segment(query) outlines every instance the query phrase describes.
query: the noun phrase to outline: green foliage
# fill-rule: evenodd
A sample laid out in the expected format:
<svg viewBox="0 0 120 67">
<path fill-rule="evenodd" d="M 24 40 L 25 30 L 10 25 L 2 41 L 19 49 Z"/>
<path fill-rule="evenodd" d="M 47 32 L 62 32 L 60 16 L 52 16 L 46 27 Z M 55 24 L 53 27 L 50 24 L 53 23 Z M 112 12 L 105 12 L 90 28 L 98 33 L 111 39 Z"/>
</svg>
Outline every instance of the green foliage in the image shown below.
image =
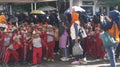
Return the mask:
<svg viewBox="0 0 120 67">
<path fill-rule="evenodd" d="M 111 7 L 115 7 L 113 8 L 120 11 L 120 0 L 107 0 L 103 3 L 106 5 L 110 6 Z"/>
<path fill-rule="evenodd" d="M 112 6 L 116 6 L 120 4 L 120 0 L 108 0 L 104 3 L 107 5 Z"/>
<path fill-rule="evenodd" d="M 30 9 L 31 5 L 30 7 L 30 4 L 12 4 L 13 8 L 13 11 L 16 12 L 21 12 L 21 13 L 25 12 Z"/>
</svg>

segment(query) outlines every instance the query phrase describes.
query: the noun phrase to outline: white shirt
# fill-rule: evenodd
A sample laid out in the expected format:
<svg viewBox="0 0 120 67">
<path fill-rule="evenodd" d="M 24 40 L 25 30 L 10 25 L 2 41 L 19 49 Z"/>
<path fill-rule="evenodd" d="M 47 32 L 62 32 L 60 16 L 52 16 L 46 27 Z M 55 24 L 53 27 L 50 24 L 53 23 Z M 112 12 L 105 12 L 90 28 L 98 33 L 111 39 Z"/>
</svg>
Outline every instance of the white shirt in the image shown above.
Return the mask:
<svg viewBox="0 0 120 67">
<path fill-rule="evenodd" d="M 70 35 L 72 39 L 72 40 L 76 39 L 75 29 L 74 24 L 75 23 L 73 23 L 71 27 L 70 28 Z M 74 22 L 76 23 L 78 24 L 78 31 L 80 29 L 80 25 L 76 22 L 78 21 Z M 77 38 L 80 39 L 80 37 Z"/>
<path fill-rule="evenodd" d="M 39 36 L 38 38 L 34 38 L 33 41 L 33 47 L 39 48 L 42 47 L 41 40 L 41 38 Z"/>
</svg>

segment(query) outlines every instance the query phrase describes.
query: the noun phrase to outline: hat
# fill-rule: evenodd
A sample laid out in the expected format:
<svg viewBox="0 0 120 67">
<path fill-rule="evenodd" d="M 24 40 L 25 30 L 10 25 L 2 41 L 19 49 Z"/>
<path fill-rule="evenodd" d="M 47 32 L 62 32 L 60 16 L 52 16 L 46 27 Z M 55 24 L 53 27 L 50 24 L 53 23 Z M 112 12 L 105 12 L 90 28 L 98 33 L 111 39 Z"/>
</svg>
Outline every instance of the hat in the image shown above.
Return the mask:
<svg viewBox="0 0 120 67">
<path fill-rule="evenodd" d="M 32 31 L 29 29 L 27 29 L 27 33 L 30 33 Z"/>
<path fill-rule="evenodd" d="M 52 25 L 48 25 L 47 28 L 49 29 L 53 29 L 53 26 Z"/>
<path fill-rule="evenodd" d="M 4 32 L 11 32 L 11 25 L 2 25 L 5 27 Z"/>
<path fill-rule="evenodd" d="M 101 29 L 97 27 L 96 29 L 95 27 L 95 30 L 99 30 Z"/>
<path fill-rule="evenodd" d="M 33 34 L 35 34 L 40 33 L 38 29 L 35 29 L 33 32 Z"/>
<path fill-rule="evenodd" d="M 5 28 L 6 28 L 6 24 L 0 24 L 0 27 Z"/>
</svg>

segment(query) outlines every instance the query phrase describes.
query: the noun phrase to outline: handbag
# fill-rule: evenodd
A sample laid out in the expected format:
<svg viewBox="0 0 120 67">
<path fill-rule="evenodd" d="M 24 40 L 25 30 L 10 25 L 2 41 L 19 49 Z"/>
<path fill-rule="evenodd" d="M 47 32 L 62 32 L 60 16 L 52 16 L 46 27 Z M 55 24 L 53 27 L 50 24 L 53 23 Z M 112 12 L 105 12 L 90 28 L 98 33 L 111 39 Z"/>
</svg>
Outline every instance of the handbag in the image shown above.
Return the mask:
<svg viewBox="0 0 120 67">
<path fill-rule="evenodd" d="M 100 39 L 101 38 L 103 42 L 103 46 L 105 47 L 112 46 L 114 43 L 115 45 L 115 40 L 114 39 L 109 33 L 105 31 L 106 32 L 104 32 L 100 35 Z"/>
<path fill-rule="evenodd" d="M 80 44 L 81 43 L 75 43 L 75 44 L 72 49 L 72 53 L 74 57 L 75 56 L 83 54 L 83 50 Z"/>
<path fill-rule="evenodd" d="M 78 35 L 82 38 L 86 38 L 87 36 L 86 32 L 85 32 L 84 28 L 80 28 L 79 31 Z"/>
</svg>

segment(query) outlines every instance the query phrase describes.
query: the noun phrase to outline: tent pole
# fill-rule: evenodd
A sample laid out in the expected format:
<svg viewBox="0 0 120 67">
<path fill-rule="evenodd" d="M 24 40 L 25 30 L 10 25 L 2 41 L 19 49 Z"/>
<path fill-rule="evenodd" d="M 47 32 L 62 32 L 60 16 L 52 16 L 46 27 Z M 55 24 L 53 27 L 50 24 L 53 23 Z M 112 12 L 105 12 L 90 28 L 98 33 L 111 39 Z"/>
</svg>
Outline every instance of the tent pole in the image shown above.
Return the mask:
<svg viewBox="0 0 120 67">
<path fill-rule="evenodd" d="M 72 15 L 72 10 L 73 0 L 70 0 L 70 12 Z"/>
<path fill-rule="evenodd" d="M 12 5 L 10 3 L 10 15 L 12 15 Z"/>
<path fill-rule="evenodd" d="M 34 7 L 36 11 L 36 7 L 37 3 L 35 1 L 34 6 Z"/>
<path fill-rule="evenodd" d="M 31 1 L 31 11 L 33 11 L 33 3 Z"/>
</svg>

